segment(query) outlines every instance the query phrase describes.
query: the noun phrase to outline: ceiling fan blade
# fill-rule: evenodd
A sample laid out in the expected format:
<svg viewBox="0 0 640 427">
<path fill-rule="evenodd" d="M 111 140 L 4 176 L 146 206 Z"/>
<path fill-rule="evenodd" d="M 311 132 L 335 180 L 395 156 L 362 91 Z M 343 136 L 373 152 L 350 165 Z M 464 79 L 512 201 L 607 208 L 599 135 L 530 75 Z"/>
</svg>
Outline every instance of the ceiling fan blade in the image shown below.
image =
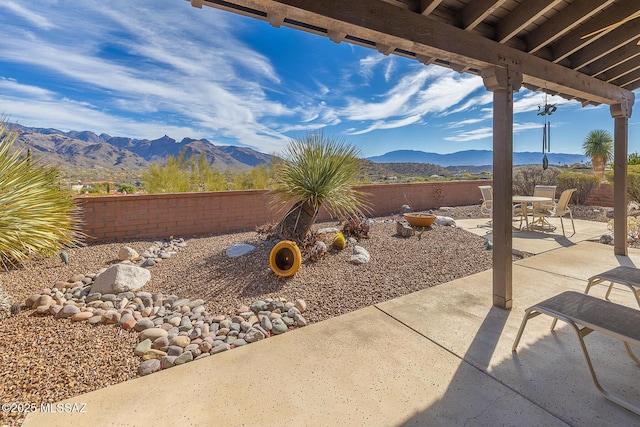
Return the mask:
<svg viewBox="0 0 640 427">
<path fill-rule="evenodd" d="M 640 17 L 640 13 L 636 13 L 617 22 L 580 37 L 580 40 L 585 39 L 598 34 L 602 32 L 607 31 L 611 29 L 613 29 L 627 22 Z"/>
</svg>

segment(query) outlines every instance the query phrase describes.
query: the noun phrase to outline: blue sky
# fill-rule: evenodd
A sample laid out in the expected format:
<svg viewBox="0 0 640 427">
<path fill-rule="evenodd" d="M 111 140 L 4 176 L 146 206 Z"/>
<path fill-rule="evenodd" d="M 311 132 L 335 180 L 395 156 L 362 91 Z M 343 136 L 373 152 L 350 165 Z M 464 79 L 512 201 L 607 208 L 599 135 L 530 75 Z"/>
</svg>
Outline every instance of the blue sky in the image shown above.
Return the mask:
<svg viewBox="0 0 640 427">
<path fill-rule="evenodd" d="M 183 137 L 204 138 L 221 145 L 246 145 L 267 153 L 279 153 L 290 139 L 318 129 L 356 145 L 365 157 L 400 149 L 447 153 L 469 149 L 491 149 L 491 93 L 484 89 L 481 78 L 391 55 L 387 57 L 376 51 L 282 27 L 274 28 L 267 23 L 211 8 L 195 9 L 185 0 L 83 0 L 1 0 L 0 5 L 0 114 L 25 126 L 44 127 L 153 139 L 168 135 L 180 141 Z M 581 143 L 591 129 L 614 129 L 607 105 L 582 107 L 578 102 L 551 97 L 546 102 L 559 104 L 552 118 L 551 152 L 581 153 Z M 543 118 L 537 115 L 538 106 L 544 103 L 544 95 L 523 89 L 515 95 L 514 151 L 541 151 Z M 640 120 L 632 117 L 629 124 L 629 152 L 640 151 Z"/>
</svg>

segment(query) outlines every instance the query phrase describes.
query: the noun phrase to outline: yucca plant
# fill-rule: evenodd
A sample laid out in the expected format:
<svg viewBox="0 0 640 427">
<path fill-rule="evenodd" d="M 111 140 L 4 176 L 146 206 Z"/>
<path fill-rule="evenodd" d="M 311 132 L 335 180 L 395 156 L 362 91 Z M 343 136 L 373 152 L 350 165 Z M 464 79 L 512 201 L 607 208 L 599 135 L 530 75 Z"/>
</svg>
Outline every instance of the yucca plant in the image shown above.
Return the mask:
<svg viewBox="0 0 640 427">
<path fill-rule="evenodd" d="M 271 191 L 278 201 L 284 204 L 293 201 L 294 205 L 289 209 L 275 229 L 276 233 L 280 238 L 302 242 L 310 231 L 321 206 L 325 206 L 329 213 L 342 219 L 351 216 L 359 216 L 369 208 L 364 194 L 352 188 L 351 184 L 361 171 L 361 164 L 358 150 L 342 140 L 325 136 L 320 133 L 309 133 L 299 139 L 291 139 L 286 149 L 282 160 L 274 166 L 275 172 L 275 188 Z"/>
<path fill-rule="evenodd" d="M 601 180 L 604 179 L 604 173 L 607 162 L 611 161 L 613 157 L 613 139 L 611 134 L 605 130 L 599 129 L 590 131 L 583 144 L 584 155 L 591 158 L 594 174 L 600 178 Z"/>
<path fill-rule="evenodd" d="M 5 269 L 20 265 L 36 255 L 51 256 L 64 247 L 77 245 L 82 237 L 81 228 L 80 213 L 70 194 L 62 190 L 58 184 L 58 172 L 55 168 L 40 164 L 18 150 L 11 155 L 10 151 L 19 133 L 11 129 L 3 118 L 0 122 L 0 261 Z"/>
</svg>

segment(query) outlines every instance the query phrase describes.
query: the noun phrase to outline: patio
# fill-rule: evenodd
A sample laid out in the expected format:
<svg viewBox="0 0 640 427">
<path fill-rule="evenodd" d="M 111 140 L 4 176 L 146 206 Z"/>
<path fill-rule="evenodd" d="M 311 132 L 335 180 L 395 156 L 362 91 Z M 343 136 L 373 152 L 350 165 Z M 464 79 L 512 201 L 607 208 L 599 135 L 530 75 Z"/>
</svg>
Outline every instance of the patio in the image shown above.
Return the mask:
<svg viewBox="0 0 640 427">
<path fill-rule="evenodd" d="M 561 323 L 554 334 L 549 331 L 551 320 L 542 316 L 530 321 L 516 356 L 510 350 L 526 307 L 566 290 L 584 291 L 588 277 L 619 265 L 640 266 L 640 250 L 629 249 L 629 256 L 615 256 L 610 246 L 571 238 L 572 245 L 557 244 L 555 248 L 513 264 L 514 308 L 509 311 L 492 306 L 492 271 L 490 270 L 341 316 L 272 339 L 63 401 L 87 405 L 84 413 L 29 414 L 23 426 L 58 426 L 100 424 L 128 425 L 200 423 L 206 425 L 256 425 L 277 422 L 310 425 L 560 425 L 592 426 L 640 424 L 640 418 L 603 398 L 591 381 L 574 332 Z M 629 359 L 622 344 L 596 332 L 585 338 L 603 385 L 635 402 L 640 402 L 639 368 Z M 611 300 L 633 307 L 636 303 L 628 291 L 616 287 Z M 591 235 L 592 223 L 576 220 L 577 236 Z M 607 287 L 599 284 L 590 294 L 602 297 Z M 536 249 L 526 245 L 535 239 L 522 239 L 522 250 L 533 253 Z"/>
</svg>

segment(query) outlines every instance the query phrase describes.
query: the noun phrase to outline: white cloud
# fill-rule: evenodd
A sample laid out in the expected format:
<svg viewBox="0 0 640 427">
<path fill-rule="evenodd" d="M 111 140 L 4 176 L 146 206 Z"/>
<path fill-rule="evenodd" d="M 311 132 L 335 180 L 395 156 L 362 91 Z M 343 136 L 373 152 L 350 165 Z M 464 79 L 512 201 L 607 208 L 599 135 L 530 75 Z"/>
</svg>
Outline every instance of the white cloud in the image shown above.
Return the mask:
<svg viewBox="0 0 640 427">
<path fill-rule="evenodd" d="M 493 134 L 493 127 L 482 127 L 472 130 L 459 132 L 451 136 L 445 137 L 444 140 L 456 142 L 466 142 L 488 138 L 492 138 Z M 513 123 L 513 133 L 516 134 L 523 131 L 533 129 L 540 129 L 542 124 L 529 122 L 527 123 Z"/>
<path fill-rule="evenodd" d="M 45 17 L 30 10 L 15 2 L 8 0 L 3 0 L 0 4 L 0 8 L 4 8 L 15 15 L 22 18 L 41 29 L 47 30 L 56 27 L 50 20 Z"/>
<path fill-rule="evenodd" d="M 390 129 L 398 128 L 407 126 L 418 122 L 422 119 L 420 115 L 415 115 L 400 120 L 392 121 L 379 121 L 375 123 L 367 128 L 362 130 L 352 130 L 346 133 L 348 135 L 358 135 L 368 133 L 375 130 Z"/>
</svg>

